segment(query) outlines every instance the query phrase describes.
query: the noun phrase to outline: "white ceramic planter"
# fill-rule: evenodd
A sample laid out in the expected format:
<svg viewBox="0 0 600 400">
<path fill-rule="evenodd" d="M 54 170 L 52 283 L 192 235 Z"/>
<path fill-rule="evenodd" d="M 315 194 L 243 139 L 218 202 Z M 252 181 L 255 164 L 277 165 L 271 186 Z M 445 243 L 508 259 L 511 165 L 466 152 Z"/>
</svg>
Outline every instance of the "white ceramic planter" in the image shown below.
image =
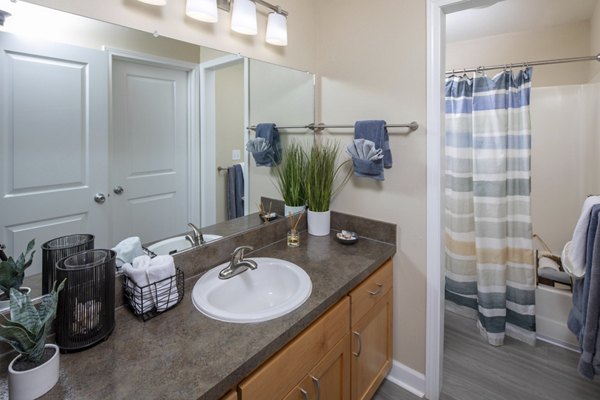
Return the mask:
<svg viewBox="0 0 600 400">
<path fill-rule="evenodd" d="M 308 227 L 308 234 L 315 236 L 324 236 L 329 235 L 330 231 L 330 210 L 323 212 L 316 212 L 308 210 L 308 221 L 307 219 Z"/>
<path fill-rule="evenodd" d="M 29 400 L 37 398 L 48 392 L 57 383 L 59 376 L 59 347 L 53 344 L 45 344 L 46 348 L 51 347 L 55 349 L 55 355 L 45 363 L 35 368 L 25 371 L 14 371 L 13 364 L 22 356 L 20 355 L 13 359 L 9 365 L 9 374 L 8 378 L 9 390 L 9 398 L 12 400 Z"/>
<path fill-rule="evenodd" d="M 284 205 L 284 216 L 287 217 L 288 217 L 290 213 L 295 214 L 303 212 L 305 210 L 305 206 L 292 206 Z"/>
<path fill-rule="evenodd" d="M 10 304 L 10 300 L 1 300 L 0 303 L 0 310 L 3 310 L 9 308 Z M 20 287 L 21 292 L 24 294 L 29 294 L 31 291 L 32 290 L 28 287 Z"/>
</svg>

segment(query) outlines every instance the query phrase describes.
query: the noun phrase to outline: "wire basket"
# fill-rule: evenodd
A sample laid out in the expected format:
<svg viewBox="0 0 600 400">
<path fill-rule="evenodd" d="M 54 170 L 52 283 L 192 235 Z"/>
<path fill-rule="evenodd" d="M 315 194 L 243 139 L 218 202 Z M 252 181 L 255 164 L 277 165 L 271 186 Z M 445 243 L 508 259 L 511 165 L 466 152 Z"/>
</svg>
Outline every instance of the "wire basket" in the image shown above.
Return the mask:
<svg viewBox="0 0 600 400">
<path fill-rule="evenodd" d="M 123 274 L 123 290 L 126 303 L 134 314 L 139 318 L 146 321 L 176 306 L 184 298 L 184 274 L 182 270 L 176 267 L 176 273 L 175 275 L 145 286 L 140 287 L 131 279 Z"/>
<path fill-rule="evenodd" d="M 81 350 L 92 346 L 106 339 L 114 329 L 115 323 L 114 313 L 115 309 L 115 268 L 116 252 L 106 249 L 93 249 L 73 254 L 58 261 L 55 269 L 57 280 L 61 282 L 66 279 L 65 288 L 59 293 L 56 320 L 56 342 L 62 352 Z"/>
<path fill-rule="evenodd" d="M 42 294 L 48 293 L 52 290 L 54 282 L 56 278 L 55 266 L 58 261 L 73 254 L 87 250 L 92 250 L 94 247 L 94 235 L 88 234 L 73 234 L 52 239 L 46 242 L 42 246 Z"/>
</svg>

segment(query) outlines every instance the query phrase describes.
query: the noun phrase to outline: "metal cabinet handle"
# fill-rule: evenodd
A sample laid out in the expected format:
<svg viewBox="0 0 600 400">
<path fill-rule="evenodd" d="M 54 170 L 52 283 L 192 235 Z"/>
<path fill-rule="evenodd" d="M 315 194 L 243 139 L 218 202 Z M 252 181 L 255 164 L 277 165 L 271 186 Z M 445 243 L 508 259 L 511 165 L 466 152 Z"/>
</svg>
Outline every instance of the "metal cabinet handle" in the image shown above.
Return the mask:
<svg viewBox="0 0 600 400">
<path fill-rule="evenodd" d="M 383 286 L 384 285 L 380 283 L 376 283 L 376 285 L 379 287 L 376 290 L 372 291 L 368 291 L 369 294 L 373 296 L 375 296 L 381 293 Z"/>
<path fill-rule="evenodd" d="M 307 400 L 309 399 L 308 394 L 308 392 L 302 388 L 300 388 L 300 391 L 303 396 L 304 399 Z"/>
<path fill-rule="evenodd" d="M 96 193 L 94 197 L 94 201 L 97 203 L 101 204 L 105 202 L 106 200 L 106 198 L 104 194 L 102 193 Z"/>
<path fill-rule="evenodd" d="M 315 385 L 317 393 L 317 400 L 320 400 L 320 380 L 314 376 L 311 375 L 312 380 Z"/>
<path fill-rule="evenodd" d="M 362 342 L 360 333 L 356 331 L 353 331 L 353 334 L 357 337 L 358 341 L 358 350 L 359 351 L 351 353 L 356 357 L 359 357 L 361 353 L 362 349 Z"/>
<path fill-rule="evenodd" d="M 113 188 L 113 192 L 118 195 L 122 194 L 124 191 L 123 187 L 119 185 L 120 186 L 116 186 Z"/>
</svg>

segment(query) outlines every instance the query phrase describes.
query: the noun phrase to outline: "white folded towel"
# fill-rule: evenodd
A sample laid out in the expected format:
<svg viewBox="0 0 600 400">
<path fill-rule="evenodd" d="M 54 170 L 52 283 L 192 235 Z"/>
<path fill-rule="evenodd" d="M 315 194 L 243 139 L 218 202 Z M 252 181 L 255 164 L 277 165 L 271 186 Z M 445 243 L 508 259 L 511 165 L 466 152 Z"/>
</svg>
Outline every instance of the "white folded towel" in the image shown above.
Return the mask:
<svg viewBox="0 0 600 400">
<path fill-rule="evenodd" d="M 149 284 L 156 284 L 152 288 L 152 295 L 158 311 L 160 312 L 174 306 L 178 301 L 178 294 L 176 281 L 175 277 L 176 273 L 173 257 L 169 255 L 164 255 L 160 256 L 157 256 L 152 259 L 150 265 L 146 270 L 147 277 Z M 172 277 L 174 279 L 166 279 Z"/>
<path fill-rule="evenodd" d="M 116 264 L 119 269 L 124 263 L 131 263 L 135 257 L 141 256 L 145 254 L 142 248 L 141 242 L 139 237 L 128 237 L 117 244 L 117 245 L 111 249 L 116 252 Z"/>
<path fill-rule="evenodd" d="M 590 219 L 591 210 L 594 205 L 600 204 L 600 196 L 588 196 L 583 204 L 581 214 L 573 233 L 570 249 L 567 253 L 568 260 L 572 266 L 572 275 L 581 278 L 585 273 L 587 232 Z"/>
<path fill-rule="evenodd" d="M 154 308 L 154 301 L 153 296 L 149 293 L 147 288 L 143 291 L 138 289 L 149 285 L 148 277 L 146 273 L 147 268 L 150 267 L 150 257 L 146 255 L 133 258 L 133 265 L 129 263 L 126 263 L 122 266 L 124 274 L 139 288 L 134 288 L 133 283 L 128 285 L 130 292 L 133 298 L 133 302 L 132 306 L 136 315 L 138 315 L 151 310 Z"/>
</svg>

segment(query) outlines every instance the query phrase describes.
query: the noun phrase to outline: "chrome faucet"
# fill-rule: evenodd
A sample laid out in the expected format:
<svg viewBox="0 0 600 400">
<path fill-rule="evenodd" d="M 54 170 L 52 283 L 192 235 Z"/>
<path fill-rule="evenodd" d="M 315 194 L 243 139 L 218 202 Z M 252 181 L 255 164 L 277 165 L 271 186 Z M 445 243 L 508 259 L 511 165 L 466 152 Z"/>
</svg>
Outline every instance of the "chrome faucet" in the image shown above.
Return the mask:
<svg viewBox="0 0 600 400">
<path fill-rule="evenodd" d="M 257 264 L 254 260 L 248 259 L 244 259 L 244 250 L 253 250 L 253 247 L 249 246 L 241 246 L 236 248 L 232 254 L 231 261 L 227 267 L 220 271 L 219 276 L 220 279 L 228 279 L 233 277 L 245 271 L 249 268 L 253 270 L 257 269 Z"/>
<path fill-rule="evenodd" d="M 186 239 L 191 242 L 193 246 L 204 244 L 205 242 L 203 235 L 199 228 L 194 225 L 191 221 L 188 225 L 192 230 L 193 231 L 193 235 L 192 236 L 188 235 L 185 236 Z"/>
</svg>

